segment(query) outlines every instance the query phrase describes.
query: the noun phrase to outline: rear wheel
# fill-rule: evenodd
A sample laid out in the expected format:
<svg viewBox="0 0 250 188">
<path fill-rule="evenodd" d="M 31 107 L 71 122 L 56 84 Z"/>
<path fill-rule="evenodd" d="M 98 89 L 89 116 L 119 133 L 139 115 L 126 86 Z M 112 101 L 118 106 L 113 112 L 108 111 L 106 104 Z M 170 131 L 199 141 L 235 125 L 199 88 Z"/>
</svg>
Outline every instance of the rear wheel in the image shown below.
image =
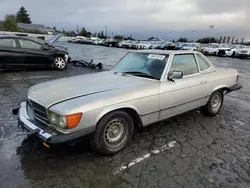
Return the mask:
<svg viewBox="0 0 250 188">
<path fill-rule="evenodd" d="M 55 58 L 53 62 L 55 68 L 59 70 L 62 70 L 66 68 L 67 67 L 67 63 L 63 57 L 58 56 L 56 57 Z"/>
<path fill-rule="evenodd" d="M 133 120 L 131 116 L 125 112 L 121 111 L 115 111 L 108 114 L 101 119 L 97 126 L 96 132 L 95 133 L 92 138 L 91 143 L 92 147 L 98 152 L 104 155 L 109 155 L 118 152 L 124 148 L 131 139 L 134 131 L 134 124 Z"/>
<path fill-rule="evenodd" d="M 214 92 L 213 92 L 210 97 L 209 100 L 206 105 L 202 107 L 201 111 L 206 115 L 213 116 L 217 115 L 220 111 L 223 104 L 224 96 L 223 92 L 222 90 L 218 90 Z"/>
</svg>

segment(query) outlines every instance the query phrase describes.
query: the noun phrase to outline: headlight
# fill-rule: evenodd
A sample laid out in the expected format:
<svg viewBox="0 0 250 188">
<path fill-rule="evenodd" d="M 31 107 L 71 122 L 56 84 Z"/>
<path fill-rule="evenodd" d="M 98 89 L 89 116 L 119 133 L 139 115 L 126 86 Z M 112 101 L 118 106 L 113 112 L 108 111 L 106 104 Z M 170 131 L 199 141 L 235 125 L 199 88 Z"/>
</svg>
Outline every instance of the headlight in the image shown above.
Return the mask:
<svg viewBox="0 0 250 188">
<path fill-rule="evenodd" d="M 64 116 L 59 116 L 58 121 L 58 125 L 59 127 L 64 129 L 67 128 L 67 124 L 66 119 Z"/>
<path fill-rule="evenodd" d="M 78 113 L 64 116 L 62 116 L 52 112 L 49 112 L 49 120 L 50 124 L 51 124 L 60 128 L 65 129 L 71 129 L 77 127 L 77 126 L 79 123 L 82 117 L 82 113 Z"/>
<path fill-rule="evenodd" d="M 54 114 L 56 113 L 50 112 L 49 115 L 49 122 L 52 124 L 56 125 L 58 121 L 58 115 Z"/>
</svg>

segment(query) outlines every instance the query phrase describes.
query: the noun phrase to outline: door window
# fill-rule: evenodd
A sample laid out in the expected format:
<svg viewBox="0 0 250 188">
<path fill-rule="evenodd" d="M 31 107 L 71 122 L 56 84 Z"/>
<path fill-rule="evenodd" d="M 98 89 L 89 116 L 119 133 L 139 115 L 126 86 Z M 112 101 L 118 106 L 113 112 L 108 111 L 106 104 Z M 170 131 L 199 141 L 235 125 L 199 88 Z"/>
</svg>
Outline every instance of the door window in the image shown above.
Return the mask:
<svg viewBox="0 0 250 188">
<path fill-rule="evenodd" d="M 200 70 L 201 71 L 202 71 L 206 70 L 210 68 L 209 64 L 198 54 L 196 56 L 199 64 Z"/>
<path fill-rule="evenodd" d="M 199 72 L 197 64 L 195 58 L 193 54 L 177 54 L 179 55 L 174 55 L 174 56 L 171 68 L 170 70 L 172 71 L 174 70 L 178 71 L 182 71 L 184 76 L 195 74 Z"/>
<path fill-rule="evenodd" d="M 21 48 L 32 49 L 41 49 L 42 45 L 38 43 L 28 40 L 23 39 L 19 39 L 20 44 Z"/>
<path fill-rule="evenodd" d="M 15 48 L 16 47 L 16 43 L 14 39 L 8 38 L 2 38 L 4 39 L 0 39 L 0 46 L 3 47 L 10 47 Z"/>
</svg>

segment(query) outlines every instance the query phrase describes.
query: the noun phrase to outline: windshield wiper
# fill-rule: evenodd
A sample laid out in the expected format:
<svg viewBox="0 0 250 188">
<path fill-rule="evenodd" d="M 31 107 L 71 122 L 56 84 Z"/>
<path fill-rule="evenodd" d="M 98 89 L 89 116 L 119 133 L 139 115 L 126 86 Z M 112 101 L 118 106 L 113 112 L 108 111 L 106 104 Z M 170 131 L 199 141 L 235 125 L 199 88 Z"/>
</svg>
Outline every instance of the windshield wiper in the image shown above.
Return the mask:
<svg viewBox="0 0 250 188">
<path fill-rule="evenodd" d="M 146 73 L 137 71 L 132 71 L 128 72 L 120 72 L 123 74 L 129 74 L 133 75 L 138 76 L 149 78 L 158 80 L 159 79 L 155 77 Z"/>
</svg>

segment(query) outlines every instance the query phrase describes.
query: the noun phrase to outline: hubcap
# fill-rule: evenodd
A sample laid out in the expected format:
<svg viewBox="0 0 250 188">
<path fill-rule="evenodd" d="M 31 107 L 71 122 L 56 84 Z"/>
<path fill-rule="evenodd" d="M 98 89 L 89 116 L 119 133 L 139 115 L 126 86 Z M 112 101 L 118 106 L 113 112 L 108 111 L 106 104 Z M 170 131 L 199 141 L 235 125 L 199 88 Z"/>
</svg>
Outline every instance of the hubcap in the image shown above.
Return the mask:
<svg viewBox="0 0 250 188">
<path fill-rule="evenodd" d="M 113 119 L 113 120 L 109 122 L 105 129 L 104 133 L 105 139 L 105 144 L 110 147 L 116 147 L 123 142 L 126 137 L 127 129 L 126 123 L 121 119 Z"/>
<path fill-rule="evenodd" d="M 217 112 L 219 109 L 221 105 L 221 95 L 222 94 L 218 93 L 214 95 L 211 101 L 212 105 L 212 110 L 215 112 Z"/>
<path fill-rule="evenodd" d="M 55 59 L 55 63 L 58 68 L 63 69 L 65 66 L 66 65 L 64 59 L 60 57 L 58 57 Z"/>
</svg>

